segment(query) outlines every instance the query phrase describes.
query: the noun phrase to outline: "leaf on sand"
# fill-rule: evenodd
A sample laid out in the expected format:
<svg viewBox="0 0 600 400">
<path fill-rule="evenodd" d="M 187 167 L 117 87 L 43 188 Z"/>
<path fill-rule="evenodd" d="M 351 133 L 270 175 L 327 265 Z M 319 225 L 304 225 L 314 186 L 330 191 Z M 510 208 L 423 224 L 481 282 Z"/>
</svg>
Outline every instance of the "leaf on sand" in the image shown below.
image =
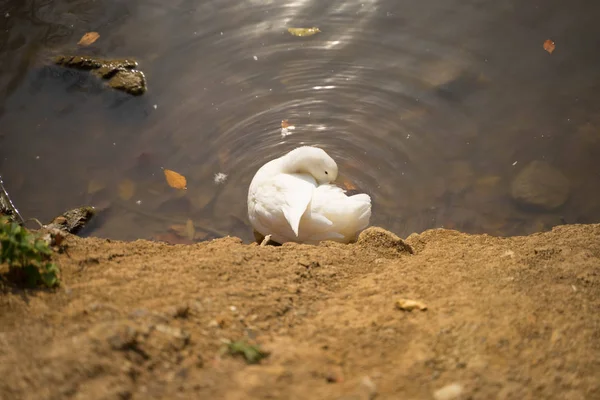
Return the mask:
<svg viewBox="0 0 600 400">
<path fill-rule="evenodd" d="M 164 169 L 164 173 L 168 184 L 172 187 L 178 189 L 182 189 L 184 190 L 188 188 L 186 186 L 187 184 L 186 178 L 182 175 L 174 171 L 166 169 Z"/>
<path fill-rule="evenodd" d="M 83 36 L 78 43 L 78 45 L 84 46 L 88 46 L 94 43 L 100 36 L 97 32 L 89 32 L 83 35 Z"/>
<path fill-rule="evenodd" d="M 321 32 L 319 28 L 315 27 L 311 27 L 313 28 L 288 28 L 288 32 L 294 36 L 304 37 L 307 36 L 311 36 L 317 33 Z"/>
<path fill-rule="evenodd" d="M 135 190 L 135 186 L 134 182 L 129 179 L 125 179 L 119 183 L 118 188 L 119 197 L 123 200 L 128 200 L 132 198 L 134 194 Z"/>
<path fill-rule="evenodd" d="M 552 54 L 556 47 L 554 41 L 553 41 L 549 39 L 543 43 L 543 48 L 550 54 Z"/>
</svg>

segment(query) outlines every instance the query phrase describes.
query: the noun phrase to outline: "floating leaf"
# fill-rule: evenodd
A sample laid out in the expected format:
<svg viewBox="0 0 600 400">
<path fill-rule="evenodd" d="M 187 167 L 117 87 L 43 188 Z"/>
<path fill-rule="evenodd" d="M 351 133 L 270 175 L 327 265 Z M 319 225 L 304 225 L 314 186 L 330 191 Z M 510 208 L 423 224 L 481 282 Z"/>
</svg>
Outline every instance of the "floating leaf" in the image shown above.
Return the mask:
<svg viewBox="0 0 600 400">
<path fill-rule="evenodd" d="M 345 180 L 343 180 L 342 183 L 342 187 L 346 190 L 357 190 L 357 188 L 354 184 L 349 181 Z"/>
<path fill-rule="evenodd" d="M 88 46 L 94 43 L 100 36 L 97 32 L 89 32 L 83 35 L 83 36 L 78 43 L 78 45 L 84 46 Z"/>
<path fill-rule="evenodd" d="M 134 194 L 135 190 L 135 186 L 134 182 L 129 179 L 124 179 L 124 180 L 120 182 L 118 187 L 119 197 L 123 200 L 128 200 L 132 198 Z"/>
<path fill-rule="evenodd" d="M 294 125 L 290 125 L 288 120 L 282 120 L 281 125 L 281 134 L 282 138 L 284 138 L 289 135 L 292 133 L 290 131 L 295 129 L 295 127 Z"/>
<path fill-rule="evenodd" d="M 311 27 L 313 28 L 288 28 L 288 32 L 294 36 L 304 37 L 307 36 L 311 36 L 317 33 L 321 32 L 319 28 L 315 27 Z"/>
<path fill-rule="evenodd" d="M 550 54 L 552 54 L 555 49 L 555 42 L 549 39 L 543 43 L 543 48 Z"/>
<path fill-rule="evenodd" d="M 176 172 L 171 170 L 165 169 L 164 172 L 167 182 L 171 187 L 178 189 L 182 189 L 184 190 L 188 188 L 186 186 L 187 184 L 186 178 L 182 175 Z"/>
</svg>

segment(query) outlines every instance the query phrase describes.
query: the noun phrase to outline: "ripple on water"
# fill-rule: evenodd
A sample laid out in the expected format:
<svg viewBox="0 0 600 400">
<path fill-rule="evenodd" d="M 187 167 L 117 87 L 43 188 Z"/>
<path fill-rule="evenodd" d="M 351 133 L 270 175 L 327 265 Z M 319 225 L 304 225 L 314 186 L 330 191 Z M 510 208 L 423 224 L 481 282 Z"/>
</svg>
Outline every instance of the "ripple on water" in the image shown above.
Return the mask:
<svg viewBox="0 0 600 400">
<path fill-rule="evenodd" d="M 73 42 L 86 30 L 100 30 L 101 38 L 91 53 L 138 57 L 149 79 L 149 92 L 136 101 L 100 91 L 92 91 L 77 76 L 66 78 L 73 90 L 60 89 L 61 80 L 50 86 L 48 77 L 32 71 L 9 104 L 7 124 L 14 132 L 29 124 L 18 119 L 18 110 L 32 113 L 52 101 L 60 105 L 60 119 L 53 110 L 43 111 L 45 132 L 64 132 L 35 150 L 47 157 L 52 148 L 67 143 L 78 150 L 78 172 L 63 172 L 66 195 L 81 201 L 103 201 L 122 205 L 95 234 L 129 238 L 150 236 L 187 217 L 249 240 L 252 236 L 246 220 L 246 190 L 253 175 L 262 164 L 298 146 L 306 144 L 322 146 L 340 165 L 341 179 L 372 195 L 375 204 L 372 222 L 404 235 L 437 226 L 500 234 L 525 232 L 531 220 L 551 226 L 557 215 L 532 216 L 516 208 L 506 193 L 517 168 L 534 158 L 556 158 L 564 166 L 573 164 L 559 153 L 563 132 L 556 121 L 567 116 L 563 102 L 548 100 L 549 85 L 534 79 L 538 75 L 548 82 L 559 72 L 551 68 L 546 52 L 534 53 L 547 37 L 532 35 L 531 29 L 550 16 L 529 6 L 500 2 L 481 7 L 475 2 L 398 2 L 390 0 L 334 1 L 245 1 L 193 2 L 182 0 L 165 3 L 134 1 L 100 10 L 85 1 L 61 3 L 44 11 L 47 18 L 65 28 L 76 14 L 77 27 L 68 30 Z M 165 186 L 160 167 L 176 170 L 188 177 L 188 191 L 184 195 Z M 135 192 L 125 205 L 119 198 L 118 182 L 124 178 L 135 182 Z M 294 37 L 286 28 L 319 26 L 321 33 L 308 37 Z M 588 133 L 590 157 L 578 162 L 578 168 L 591 168 L 599 145 Z M 572 83 L 563 89 L 563 95 L 582 92 L 581 78 L 562 77 Z M 39 182 L 52 179 L 50 175 L 28 184 L 22 192 L 40 197 Z M 65 123 L 93 126 L 93 141 Z M 106 188 L 81 195 L 92 176 Z M 575 129 L 586 124 L 596 127 L 598 122 L 588 120 L 589 113 L 578 113 Z M 296 128 L 282 136 L 281 121 L 287 119 Z M 600 218 L 597 208 L 583 207 L 577 196 L 576 206 Z M 590 188 L 589 177 L 573 187 Z M 217 173 L 227 174 L 226 181 L 215 183 Z M 552 60 L 561 57 L 560 41 Z M 528 36 L 535 37 L 532 44 L 519 39 Z M 94 14 L 101 16 L 94 26 Z"/>
</svg>

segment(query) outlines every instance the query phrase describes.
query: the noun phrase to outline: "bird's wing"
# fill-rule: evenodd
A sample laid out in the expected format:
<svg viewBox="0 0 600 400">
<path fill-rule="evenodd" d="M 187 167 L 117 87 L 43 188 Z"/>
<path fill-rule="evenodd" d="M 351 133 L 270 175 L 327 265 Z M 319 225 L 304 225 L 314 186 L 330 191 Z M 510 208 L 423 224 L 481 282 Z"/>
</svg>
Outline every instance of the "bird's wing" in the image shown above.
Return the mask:
<svg viewBox="0 0 600 400">
<path fill-rule="evenodd" d="M 311 201 L 313 192 L 315 188 L 315 183 L 313 178 L 302 174 L 280 174 L 273 178 L 272 185 L 276 190 L 281 202 L 281 208 L 287 221 L 297 237 L 300 221 Z"/>
</svg>

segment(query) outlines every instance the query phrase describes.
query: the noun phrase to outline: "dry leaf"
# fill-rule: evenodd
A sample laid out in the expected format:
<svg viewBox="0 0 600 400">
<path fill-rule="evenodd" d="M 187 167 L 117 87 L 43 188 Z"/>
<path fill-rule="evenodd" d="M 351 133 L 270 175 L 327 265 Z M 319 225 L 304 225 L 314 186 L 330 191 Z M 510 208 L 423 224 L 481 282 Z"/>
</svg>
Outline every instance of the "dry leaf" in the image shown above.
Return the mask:
<svg viewBox="0 0 600 400">
<path fill-rule="evenodd" d="M 187 184 L 186 178 L 182 175 L 174 171 L 166 169 L 164 169 L 164 173 L 168 184 L 172 187 L 178 189 L 182 189 L 184 190 L 188 188 L 186 186 Z"/>
<path fill-rule="evenodd" d="M 293 35 L 296 36 L 303 37 L 307 36 L 311 36 L 317 33 L 321 32 L 319 28 L 315 27 L 311 27 L 313 28 L 288 28 L 288 32 Z"/>
<path fill-rule="evenodd" d="M 78 43 L 78 45 L 84 46 L 88 46 L 94 43 L 100 36 L 97 32 L 89 32 L 83 35 L 83 36 Z"/>
<path fill-rule="evenodd" d="M 543 43 L 543 48 L 550 54 L 552 54 L 555 49 L 555 42 L 549 39 Z"/>
<path fill-rule="evenodd" d="M 118 189 L 119 197 L 123 200 L 128 200 L 132 198 L 134 194 L 135 190 L 135 186 L 134 182 L 129 179 L 125 179 L 119 183 Z"/>
<path fill-rule="evenodd" d="M 295 127 L 294 125 L 290 125 L 288 120 L 282 120 L 281 125 L 281 134 L 282 138 L 284 138 L 289 135 L 292 133 L 290 131 L 295 129 Z"/>
<path fill-rule="evenodd" d="M 343 180 L 342 183 L 342 187 L 346 190 L 357 190 L 357 187 L 353 184 L 350 182 L 346 180 Z"/>
<path fill-rule="evenodd" d="M 396 307 L 401 310 L 406 311 L 411 311 L 415 309 L 419 309 L 419 310 L 423 311 L 427 310 L 427 305 L 419 301 L 412 300 L 406 299 L 400 299 L 396 301 Z"/>
<path fill-rule="evenodd" d="M 195 229 L 193 221 L 190 219 L 189 218 L 186 222 L 186 235 L 189 240 L 193 241 L 195 236 Z"/>
<path fill-rule="evenodd" d="M 59 229 L 54 229 L 50 232 L 52 240 L 51 245 L 57 246 L 61 246 L 65 238 L 65 234 Z"/>
</svg>

